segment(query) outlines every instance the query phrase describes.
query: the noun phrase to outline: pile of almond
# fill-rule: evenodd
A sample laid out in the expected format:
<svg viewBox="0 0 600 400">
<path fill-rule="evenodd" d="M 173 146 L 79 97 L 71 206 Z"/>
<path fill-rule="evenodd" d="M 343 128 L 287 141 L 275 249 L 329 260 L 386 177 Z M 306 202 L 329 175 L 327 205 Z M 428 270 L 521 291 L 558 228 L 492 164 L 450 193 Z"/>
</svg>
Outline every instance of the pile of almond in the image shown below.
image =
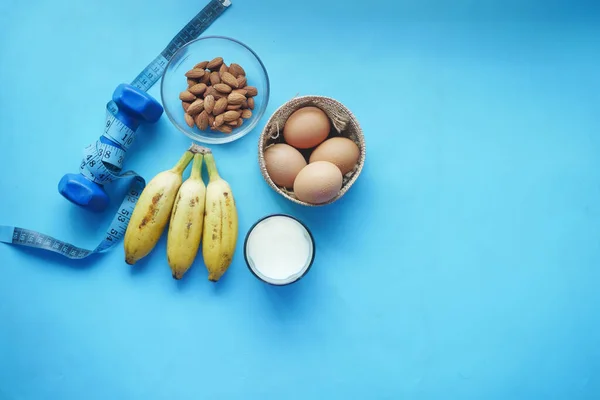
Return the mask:
<svg viewBox="0 0 600 400">
<path fill-rule="evenodd" d="M 257 88 L 247 85 L 246 73 L 240 65 L 232 62 L 228 67 L 222 57 L 217 57 L 210 61 L 203 61 L 197 64 L 186 73 L 188 88 L 179 95 L 185 113 L 184 115 L 186 123 L 192 128 L 196 126 L 203 131 L 208 129 L 215 130 L 225 133 L 231 133 L 233 128 L 241 126 L 245 120 L 251 117 L 254 106 L 254 98 L 257 94 Z"/>
</svg>

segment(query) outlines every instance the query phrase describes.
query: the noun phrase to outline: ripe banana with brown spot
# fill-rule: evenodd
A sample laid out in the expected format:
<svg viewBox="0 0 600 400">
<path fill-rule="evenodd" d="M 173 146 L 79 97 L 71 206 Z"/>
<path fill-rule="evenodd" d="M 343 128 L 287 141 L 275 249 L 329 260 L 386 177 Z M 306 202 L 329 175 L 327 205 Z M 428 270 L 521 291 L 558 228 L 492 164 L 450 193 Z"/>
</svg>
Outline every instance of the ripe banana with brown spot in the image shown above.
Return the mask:
<svg viewBox="0 0 600 400">
<path fill-rule="evenodd" d="M 210 181 L 207 186 L 206 197 L 202 252 L 205 265 L 209 273 L 208 279 L 216 283 L 228 269 L 233 259 L 238 235 L 238 217 L 234 197 L 229 184 L 219 176 L 212 153 L 207 152 L 204 157 L 207 167 Z"/>
<path fill-rule="evenodd" d="M 153 249 L 160 238 L 168 221 L 177 192 L 182 183 L 182 175 L 195 154 L 190 147 L 182 156 L 173 168 L 158 173 L 147 185 L 140 196 L 132 214 L 124 238 L 125 260 L 127 264 L 132 265 L 149 254 Z"/>
<path fill-rule="evenodd" d="M 167 238 L 167 259 L 174 279 L 181 279 L 194 262 L 200 245 L 203 226 L 205 202 L 206 188 L 201 176 L 203 154 L 195 154 L 193 161 L 190 177 L 180 186 L 172 211 Z"/>
</svg>

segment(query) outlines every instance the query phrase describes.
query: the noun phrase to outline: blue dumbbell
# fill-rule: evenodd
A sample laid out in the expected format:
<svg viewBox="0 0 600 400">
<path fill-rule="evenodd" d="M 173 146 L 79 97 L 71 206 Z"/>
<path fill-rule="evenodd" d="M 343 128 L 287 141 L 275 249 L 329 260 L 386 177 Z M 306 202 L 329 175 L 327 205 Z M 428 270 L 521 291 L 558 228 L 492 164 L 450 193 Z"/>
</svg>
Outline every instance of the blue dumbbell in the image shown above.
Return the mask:
<svg viewBox="0 0 600 400">
<path fill-rule="evenodd" d="M 147 93 L 127 84 L 120 84 L 113 93 L 113 100 L 119 108 L 114 117 L 134 132 L 142 122 L 156 123 L 160 118 L 163 111 L 161 104 Z M 57 186 L 60 194 L 73 203 L 91 211 L 100 212 L 106 209 L 109 203 L 109 198 L 103 186 L 89 179 L 80 173 L 75 174 L 71 173 L 64 175 Z M 112 145 L 124 150 L 122 146 L 102 135 L 100 142 Z"/>
</svg>

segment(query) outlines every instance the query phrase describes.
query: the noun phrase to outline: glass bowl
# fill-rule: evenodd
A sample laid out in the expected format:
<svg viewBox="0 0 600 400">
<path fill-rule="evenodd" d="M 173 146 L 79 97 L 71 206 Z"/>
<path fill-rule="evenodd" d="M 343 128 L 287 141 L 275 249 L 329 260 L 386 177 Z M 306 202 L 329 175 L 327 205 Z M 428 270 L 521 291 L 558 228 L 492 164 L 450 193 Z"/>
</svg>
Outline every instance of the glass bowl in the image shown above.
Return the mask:
<svg viewBox="0 0 600 400">
<path fill-rule="evenodd" d="M 161 97 L 165 113 L 176 128 L 193 140 L 208 144 L 220 144 L 234 141 L 248 134 L 257 124 L 265 112 L 269 97 L 270 88 L 268 75 L 265 67 L 256 53 L 246 45 L 239 41 L 228 37 L 218 36 L 206 36 L 191 41 L 179 49 L 168 63 L 162 77 L 161 88 Z M 204 132 L 195 126 L 191 129 L 185 122 L 182 102 L 179 97 L 180 92 L 186 90 L 188 86 L 185 73 L 194 67 L 199 62 L 211 60 L 221 56 L 226 64 L 237 63 L 245 70 L 248 86 L 255 86 L 259 92 L 254 98 L 255 105 L 250 118 L 244 120 L 242 126 L 233 128 L 232 133 L 223 133 L 219 131 L 208 129 Z"/>
</svg>

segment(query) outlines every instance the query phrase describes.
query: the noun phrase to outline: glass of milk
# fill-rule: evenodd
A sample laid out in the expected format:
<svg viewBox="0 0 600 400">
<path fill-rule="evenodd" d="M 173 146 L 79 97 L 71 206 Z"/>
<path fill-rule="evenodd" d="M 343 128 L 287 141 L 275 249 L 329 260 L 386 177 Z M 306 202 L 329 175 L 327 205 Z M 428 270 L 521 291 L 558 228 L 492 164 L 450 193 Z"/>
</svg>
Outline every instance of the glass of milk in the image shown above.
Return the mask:
<svg viewBox="0 0 600 400">
<path fill-rule="evenodd" d="M 251 227 L 245 239 L 244 252 L 246 262 L 251 272 L 259 279 L 271 285 L 283 286 L 296 282 L 306 274 L 312 265 L 315 255 L 315 247 L 312 235 L 306 226 L 296 218 L 283 214 L 274 214 L 262 218 Z"/>
</svg>

